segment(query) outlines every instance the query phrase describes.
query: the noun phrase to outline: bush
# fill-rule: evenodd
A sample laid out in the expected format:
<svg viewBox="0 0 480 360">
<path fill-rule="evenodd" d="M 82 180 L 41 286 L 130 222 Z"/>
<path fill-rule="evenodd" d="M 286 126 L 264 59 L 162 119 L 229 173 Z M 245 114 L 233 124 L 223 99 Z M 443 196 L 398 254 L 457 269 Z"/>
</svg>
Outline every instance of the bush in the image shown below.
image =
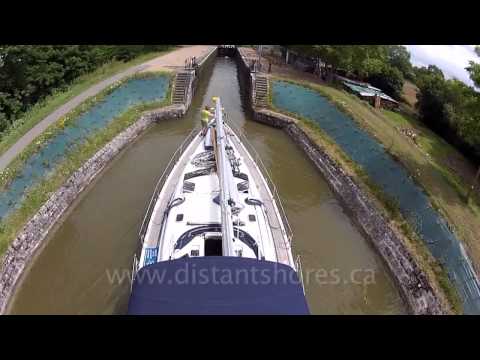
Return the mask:
<svg viewBox="0 0 480 360">
<path fill-rule="evenodd" d="M 387 94 L 393 98 L 397 100 L 401 100 L 403 88 L 404 79 L 402 73 L 398 69 L 386 64 L 378 71 L 372 74 L 368 78 L 368 82 L 372 84 L 372 85 L 381 89 Z"/>
<path fill-rule="evenodd" d="M 474 89 L 466 85 L 459 80 L 451 79 L 446 80 L 440 70 L 432 65 L 427 68 L 415 69 L 417 85 L 419 89 L 418 100 L 417 105 L 421 119 L 424 123 L 473 160 L 480 160 L 480 96 Z"/>
<path fill-rule="evenodd" d="M 163 50 L 169 46 L 163 45 L 70 45 L 0 45 L 0 134 L 6 130 L 10 125 L 35 104 L 58 90 L 66 88 L 76 79 L 82 75 L 96 69 L 109 61 L 116 60 L 128 61 L 135 57 L 148 52 Z"/>
</svg>

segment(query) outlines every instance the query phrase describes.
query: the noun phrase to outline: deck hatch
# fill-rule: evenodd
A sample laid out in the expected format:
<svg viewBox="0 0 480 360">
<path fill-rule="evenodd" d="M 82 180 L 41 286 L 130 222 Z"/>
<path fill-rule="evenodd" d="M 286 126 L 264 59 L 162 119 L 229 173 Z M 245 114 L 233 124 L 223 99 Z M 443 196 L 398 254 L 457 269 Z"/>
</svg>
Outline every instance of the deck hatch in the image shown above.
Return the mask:
<svg viewBox="0 0 480 360">
<path fill-rule="evenodd" d="M 188 181 L 184 181 L 183 186 L 183 191 L 186 192 L 193 192 L 195 190 L 195 186 L 196 184 L 192 182 Z"/>
<path fill-rule="evenodd" d="M 248 175 L 237 171 L 233 173 L 233 175 L 236 179 L 237 178 L 248 181 Z"/>
<path fill-rule="evenodd" d="M 196 237 L 205 233 L 210 232 L 221 232 L 222 229 L 220 224 L 214 224 L 210 225 L 199 226 L 189 230 L 182 234 L 178 239 L 175 244 L 174 249 L 182 249 Z M 251 235 L 235 226 L 234 229 L 234 233 L 235 237 L 241 241 L 246 245 L 254 252 L 256 257 L 258 258 L 258 246 L 255 240 L 251 236 Z"/>
<path fill-rule="evenodd" d="M 205 239 L 205 256 L 222 256 L 222 240 L 221 235 L 219 236 L 211 236 Z"/>
<path fill-rule="evenodd" d="M 187 180 L 196 177 L 201 176 L 208 175 L 213 172 L 214 168 L 215 167 L 211 167 L 209 168 L 205 168 L 193 171 L 185 174 L 184 176 L 184 180 Z"/>
<path fill-rule="evenodd" d="M 237 184 L 237 187 L 238 191 L 243 192 L 248 192 L 249 188 L 249 184 L 248 179 Z"/>
</svg>

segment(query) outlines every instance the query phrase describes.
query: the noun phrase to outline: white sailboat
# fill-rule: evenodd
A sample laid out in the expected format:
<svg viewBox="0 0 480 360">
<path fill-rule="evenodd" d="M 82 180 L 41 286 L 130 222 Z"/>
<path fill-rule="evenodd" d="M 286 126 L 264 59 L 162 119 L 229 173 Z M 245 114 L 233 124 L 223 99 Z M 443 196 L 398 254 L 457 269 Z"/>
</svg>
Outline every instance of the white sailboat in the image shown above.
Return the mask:
<svg viewBox="0 0 480 360">
<path fill-rule="evenodd" d="M 224 121 L 224 112 L 219 98 L 215 98 L 214 120 L 208 125 L 205 135 L 200 132 L 191 134 L 177 151 L 158 183 L 149 205 L 140 233 L 142 249 L 139 261 L 134 263 L 134 279 L 129 307 L 129 314 L 181 314 L 292 313 L 299 314 L 308 313 L 308 308 L 305 300 L 299 261 L 294 261 L 291 247 L 292 233 L 276 190 L 265 169 L 262 173 L 257 162 L 262 163 L 257 155 L 256 162 L 240 138 Z M 224 272 L 224 284 L 219 284 L 214 278 L 213 270 Z M 178 276 L 183 272 L 184 278 L 188 272 L 189 278 L 181 283 Z M 198 284 L 201 270 L 204 274 L 204 284 Z M 245 276 L 240 280 L 235 275 L 242 271 Z M 264 276 L 260 279 L 260 270 Z"/>
</svg>

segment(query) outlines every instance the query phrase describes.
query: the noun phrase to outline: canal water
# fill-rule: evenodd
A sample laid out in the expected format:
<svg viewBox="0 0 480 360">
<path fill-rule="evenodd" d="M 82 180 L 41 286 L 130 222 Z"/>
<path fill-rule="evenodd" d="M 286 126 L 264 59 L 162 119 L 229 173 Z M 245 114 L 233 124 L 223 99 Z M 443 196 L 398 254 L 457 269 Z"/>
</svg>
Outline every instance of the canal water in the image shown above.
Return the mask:
<svg viewBox="0 0 480 360">
<path fill-rule="evenodd" d="M 47 243 L 26 273 L 8 312 L 16 314 L 46 313 L 51 314 L 101 314 L 124 313 L 128 302 L 129 282 L 112 281 L 112 275 L 130 271 L 134 252 L 138 246 L 137 233 L 148 201 L 156 181 L 176 148 L 194 126 L 199 127 L 199 110 L 215 95 L 220 95 L 227 114 L 227 120 L 243 130 L 263 160 L 277 186 L 294 233 L 293 246 L 295 255 L 301 254 L 308 303 L 312 314 L 404 314 L 406 309 L 383 263 L 368 242 L 357 230 L 343 210 L 320 174 L 298 147 L 281 131 L 253 121 L 246 115 L 241 98 L 235 62 L 227 58 L 218 58 L 201 80 L 190 111 L 183 119 L 167 120 L 155 125 L 115 160 L 96 183 L 86 192 Z"/>
<path fill-rule="evenodd" d="M 72 148 L 82 142 L 91 134 L 105 127 L 116 117 L 130 107 L 141 103 L 162 100 L 165 96 L 169 83 L 169 78 L 164 76 L 142 79 L 131 79 L 113 91 L 102 100 L 80 116 L 43 145 L 40 150 L 28 158 L 16 178 L 9 184 L 7 188 L 0 192 L 0 220 L 12 210 L 20 205 L 22 199 L 27 190 L 45 177 L 57 163 L 59 163 Z"/>
<path fill-rule="evenodd" d="M 351 159 L 362 166 L 371 178 L 375 182 L 382 188 L 384 192 L 398 201 L 400 211 L 425 241 L 432 253 L 444 266 L 463 300 L 463 311 L 468 314 L 480 314 L 480 289 L 473 276 L 474 272 L 459 241 L 449 229 L 446 223 L 439 213 L 431 207 L 427 196 L 420 187 L 415 184 L 405 168 L 393 159 L 377 141 L 347 116 L 338 110 L 317 92 L 301 86 L 281 81 L 274 81 L 272 88 L 274 105 L 280 109 L 299 114 L 316 122 L 345 152 Z"/>
</svg>

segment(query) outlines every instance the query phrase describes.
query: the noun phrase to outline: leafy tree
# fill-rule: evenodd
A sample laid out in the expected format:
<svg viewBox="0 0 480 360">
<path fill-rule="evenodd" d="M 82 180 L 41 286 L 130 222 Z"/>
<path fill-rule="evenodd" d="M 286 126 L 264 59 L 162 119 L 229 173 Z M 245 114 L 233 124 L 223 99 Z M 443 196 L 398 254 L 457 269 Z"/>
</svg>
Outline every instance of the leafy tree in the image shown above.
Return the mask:
<svg viewBox="0 0 480 360">
<path fill-rule="evenodd" d="M 331 80 L 334 74 L 338 69 L 342 69 L 362 80 L 368 81 L 377 86 L 393 97 L 399 99 L 402 91 L 404 79 L 401 70 L 397 67 L 403 64 L 404 68 L 408 71 L 409 67 L 401 62 L 406 60 L 409 65 L 409 55 L 407 50 L 403 47 L 379 45 L 290 45 L 290 49 L 305 56 L 313 57 L 321 59 L 326 65 L 327 79 Z"/>
<path fill-rule="evenodd" d="M 431 65 L 427 68 L 423 67 L 423 68 L 416 69 L 416 75 L 417 85 L 420 91 L 417 95 L 417 105 L 420 115 L 424 122 L 432 128 L 438 131 L 443 131 L 445 123 L 447 123 L 444 110 L 444 105 L 446 98 L 446 91 L 445 80 L 442 72 L 438 67 Z"/>
<path fill-rule="evenodd" d="M 386 62 L 386 50 L 384 46 L 378 45 L 356 45 L 352 46 L 349 46 L 350 50 L 350 57 L 349 61 L 351 70 L 355 72 L 361 79 L 366 80 L 373 74 L 377 74 L 381 72 Z"/>
<path fill-rule="evenodd" d="M 418 87 L 420 87 L 423 81 L 427 80 L 433 76 L 438 78 L 442 80 L 444 80 L 444 75 L 442 71 L 437 66 L 433 65 L 429 65 L 428 67 L 414 67 L 413 72 L 414 70 L 415 78 L 415 82 Z"/>
<path fill-rule="evenodd" d="M 361 80 L 364 80 L 379 88 L 394 98 L 401 99 L 403 84 L 405 78 L 412 80 L 419 88 L 417 105 L 420 117 L 424 123 L 458 148 L 468 156 L 475 158 L 480 158 L 480 95 L 474 89 L 455 79 L 446 79 L 441 69 L 434 65 L 426 67 L 413 67 L 410 62 L 410 54 L 404 46 L 396 45 L 290 45 L 290 49 L 303 55 L 321 59 L 327 66 L 327 78 L 331 79 L 334 72 L 341 69 Z M 480 64 L 471 61 L 467 69 L 473 82 L 480 88 Z M 480 57 L 480 47 L 477 46 L 475 50 Z"/>
<path fill-rule="evenodd" d="M 406 79 L 413 80 L 414 77 L 413 67 L 410 61 L 410 54 L 405 46 L 397 45 L 388 45 L 387 48 L 387 56 L 389 64 L 399 70 Z"/>
<path fill-rule="evenodd" d="M 368 78 L 368 81 L 373 85 L 383 90 L 385 93 L 398 100 L 400 100 L 402 96 L 404 78 L 401 72 L 398 68 L 391 66 L 387 64 L 383 64 L 378 70 L 372 72 Z"/>
<path fill-rule="evenodd" d="M 327 77 L 330 82 L 333 78 L 333 74 L 340 64 L 341 62 L 340 50 L 341 52 L 340 46 L 332 45 L 285 45 L 288 49 L 299 54 L 303 56 L 316 58 L 321 60 L 325 63 L 327 71 Z"/>
<path fill-rule="evenodd" d="M 32 105 L 50 94 L 56 89 L 64 88 L 81 75 L 90 72 L 107 62 L 116 59 L 125 61 L 146 52 L 162 50 L 167 47 L 163 45 L 71 45 L 0 45 L 0 134 L 26 111 Z"/>
<path fill-rule="evenodd" d="M 454 79 L 446 80 L 441 70 L 434 66 L 430 66 L 426 68 L 415 69 L 417 80 L 417 85 L 420 91 L 417 96 L 418 100 L 417 104 L 421 118 L 428 126 L 441 135 L 448 141 L 460 149 L 463 153 L 471 158 L 480 158 L 480 95 L 471 87 L 458 80 Z"/>
<path fill-rule="evenodd" d="M 480 87 L 480 64 L 471 61 L 470 60 L 469 65 L 466 69 L 469 73 L 471 79 L 477 87 Z M 477 49 L 479 49 L 478 46 Z"/>
<path fill-rule="evenodd" d="M 292 45 L 288 48 L 305 56 L 318 58 L 325 63 L 327 69 L 328 75 L 332 75 L 339 68 L 351 73 L 355 73 L 365 79 L 373 71 L 378 72 L 384 59 L 385 52 L 383 51 L 381 46 L 345 45 Z"/>
</svg>

